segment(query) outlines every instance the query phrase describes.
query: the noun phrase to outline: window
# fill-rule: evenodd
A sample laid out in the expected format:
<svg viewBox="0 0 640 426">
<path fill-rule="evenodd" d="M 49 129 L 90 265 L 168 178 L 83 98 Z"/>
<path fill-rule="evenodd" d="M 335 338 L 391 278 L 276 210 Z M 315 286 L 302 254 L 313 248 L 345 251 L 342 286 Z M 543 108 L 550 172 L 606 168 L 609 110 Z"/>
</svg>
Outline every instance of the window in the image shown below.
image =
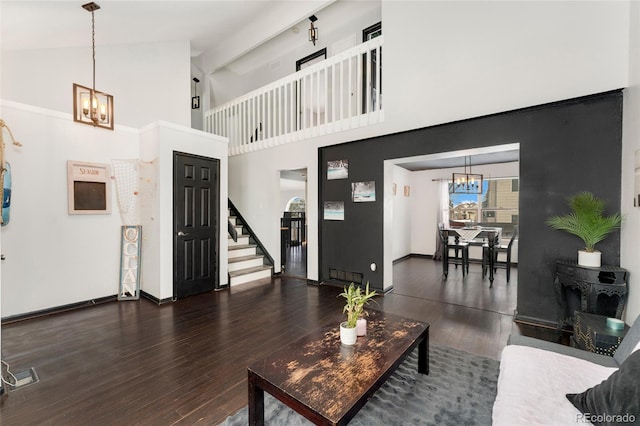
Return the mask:
<svg viewBox="0 0 640 426">
<path fill-rule="evenodd" d="M 305 206 L 305 200 L 299 197 L 292 197 L 288 202 L 286 206 L 285 211 L 290 212 L 304 212 L 306 211 Z"/>
<path fill-rule="evenodd" d="M 490 226 L 498 226 L 503 228 L 503 237 L 509 237 L 513 233 L 514 227 L 518 225 L 519 213 L 519 178 L 502 178 L 498 179 L 483 179 L 483 190 L 481 194 L 456 194 L 449 192 L 449 220 L 461 224 L 480 224 Z"/>
</svg>

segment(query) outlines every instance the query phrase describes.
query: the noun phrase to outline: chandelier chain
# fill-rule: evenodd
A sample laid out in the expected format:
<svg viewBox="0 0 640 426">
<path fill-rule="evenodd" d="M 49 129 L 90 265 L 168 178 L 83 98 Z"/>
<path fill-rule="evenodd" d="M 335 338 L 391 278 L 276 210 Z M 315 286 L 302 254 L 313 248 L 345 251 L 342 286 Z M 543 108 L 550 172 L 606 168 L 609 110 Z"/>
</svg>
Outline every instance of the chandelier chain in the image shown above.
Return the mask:
<svg viewBox="0 0 640 426">
<path fill-rule="evenodd" d="M 94 93 L 93 96 L 95 96 L 95 64 L 96 60 L 95 41 L 95 15 L 93 10 L 91 11 L 92 19 L 92 54 L 93 76 L 93 82 L 92 89 Z"/>
</svg>

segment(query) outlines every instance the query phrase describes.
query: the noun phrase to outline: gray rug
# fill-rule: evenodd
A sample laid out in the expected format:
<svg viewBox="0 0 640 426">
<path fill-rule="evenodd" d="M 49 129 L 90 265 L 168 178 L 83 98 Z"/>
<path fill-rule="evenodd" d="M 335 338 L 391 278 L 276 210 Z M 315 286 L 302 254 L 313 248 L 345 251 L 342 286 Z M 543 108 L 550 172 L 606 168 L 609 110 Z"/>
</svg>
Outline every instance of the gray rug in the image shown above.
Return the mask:
<svg viewBox="0 0 640 426">
<path fill-rule="evenodd" d="M 417 350 L 412 353 L 351 421 L 349 425 L 450 425 L 454 426 L 467 425 L 491 425 L 492 404 L 495 400 L 499 365 L 498 361 L 450 348 L 431 345 L 429 350 L 430 360 L 430 375 L 422 375 L 417 372 Z M 265 392 L 265 425 L 312 425 L 306 419 L 293 411 Z M 225 426 L 248 425 L 247 407 L 245 407 L 221 423 Z"/>
</svg>

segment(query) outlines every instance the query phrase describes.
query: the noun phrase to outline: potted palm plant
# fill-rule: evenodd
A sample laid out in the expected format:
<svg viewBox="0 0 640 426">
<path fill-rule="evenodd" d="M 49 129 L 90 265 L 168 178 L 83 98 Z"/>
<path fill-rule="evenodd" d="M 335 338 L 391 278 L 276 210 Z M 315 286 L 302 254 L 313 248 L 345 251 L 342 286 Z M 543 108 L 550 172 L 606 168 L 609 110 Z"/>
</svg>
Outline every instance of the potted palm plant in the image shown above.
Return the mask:
<svg viewBox="0 0 640 426">
<path fill-rule="evenodd" d="M 345 297 L 346 301 L 343 311 L 347 316 L 347 320 L 340 324 L 340 336 L 342 344 L 347 345 L 354 345 L 356 341 L 358 333 L 356 328 L 358 319 L 364 314 L 364 307 L 376 293 L 375 290 L 369 291 L 369 283 L 367 283 L 364 293 L 360 286 L 356 286 L 353 282 L 348 287 L 344 286 L 344 290 L 339 296 Z"/>
<path fill-rule="evenodd" d="M 568 203 L 571 209 L 571 213 L 561 216 L 552 216 L 546 221 L 547 225 L 554 229 L 563 230 L 582 239 L 585 245 L 584 249 L 578 251 L 578 264 L 582 266 L 595 267 L 601 267 L 601 253 L 595 249 L 595 245 L 603 240 L 613 231 L 620 228 L 623 217 L 618 213 L 608 216 L 604 215 L 606 202 L 585 191 L 569 197 Z"/>
</svg>

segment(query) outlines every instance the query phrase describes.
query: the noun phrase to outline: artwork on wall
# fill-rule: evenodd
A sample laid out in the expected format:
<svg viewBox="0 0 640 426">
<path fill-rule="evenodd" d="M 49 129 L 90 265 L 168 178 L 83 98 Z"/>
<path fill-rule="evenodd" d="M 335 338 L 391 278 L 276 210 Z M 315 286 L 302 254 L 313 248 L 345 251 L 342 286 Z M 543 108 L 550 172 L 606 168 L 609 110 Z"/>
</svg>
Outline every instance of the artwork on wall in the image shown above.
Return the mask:
<svg viewBox="0 0 640 426">
<path fill-rule="evenodd" d="M 68 198 L 68 214 L 110 214 L 111 210 L 110 201 L 111 197 L 110 192 L 111 185 L 110 180 L 111 175 L 110 166 L 107 164 L 102 164 L 74 161 L 69 160 L 67 164 Z"/>
<path fill-rule="evenodd" d="M 410 186 L 406 185 L 404 187 L 404 195 L 405 197 L 409 197 L 410 195 Z"/>
<path fill-rule="evenodd" d="M 640 207 L 640 149 L 635 151 L 634 174 L 634 207 Z"/>
<path fill-rule="evenodd" d="M 395 197 L 397 190 L 397 185 L 398 184 L 394 183 L 392 185 L 392 195 L 394 195 Z"/>
<path fill-rule="evenodd" d="M 344 221 L 344 202 L 340 201 L 325 201 L 324 204 L 324 220 L 335 220 Z"/>
<path fill-rule="evenodd" d="M 372 202 L 376 201 L 375 192 L 375 181 L 368 181 L 364 182 L 352 182 L 352 202 Z"/>
<path fill-rule="evenodd" d="M 334 161 L 327 161 L 327 180 L 344 179 L 348 178 L 348 160 L 338 160 Z"/>
</svg>

